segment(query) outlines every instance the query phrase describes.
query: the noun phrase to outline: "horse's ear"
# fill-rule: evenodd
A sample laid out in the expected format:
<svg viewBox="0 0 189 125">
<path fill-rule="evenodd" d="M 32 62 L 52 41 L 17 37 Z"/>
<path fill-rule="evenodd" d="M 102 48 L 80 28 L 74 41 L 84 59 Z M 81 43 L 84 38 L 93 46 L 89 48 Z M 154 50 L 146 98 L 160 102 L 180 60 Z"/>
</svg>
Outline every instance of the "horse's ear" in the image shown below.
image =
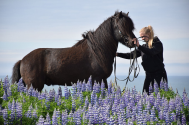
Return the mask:
<svg viewBox="0 0 189 125">
<path fill-rule="evenodd" d="M 126 14 L 128 17 L 129 12 Z"/>
<path fill-rule="evenodd" d="M 116 16 L 119 18 L 123 17 L 122 16 L 122 11 Z"/>
</svg>

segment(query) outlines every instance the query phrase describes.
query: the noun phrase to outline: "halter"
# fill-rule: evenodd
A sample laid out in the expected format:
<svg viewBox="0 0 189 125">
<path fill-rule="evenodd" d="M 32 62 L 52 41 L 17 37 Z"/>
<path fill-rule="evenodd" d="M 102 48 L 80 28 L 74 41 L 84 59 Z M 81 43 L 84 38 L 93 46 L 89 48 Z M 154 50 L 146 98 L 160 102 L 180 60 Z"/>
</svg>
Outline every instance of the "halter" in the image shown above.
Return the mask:
<svg viewBox="0 0 189 125">
<path fill-rule="evenodd" d="M 121 39 L 122 37 L 126 46 L 127 46 L 129 39 L 128 41 L 128 36 L 127 35 L 123 35 L 120 30 L 118 26 L 116 18 L 117 19 L 119 18 L 116 16 L 111 17 L 114 19 L 115 17 L 115 23 L 118 30 L 119 35 L 120 33 Z"/>
</svg>

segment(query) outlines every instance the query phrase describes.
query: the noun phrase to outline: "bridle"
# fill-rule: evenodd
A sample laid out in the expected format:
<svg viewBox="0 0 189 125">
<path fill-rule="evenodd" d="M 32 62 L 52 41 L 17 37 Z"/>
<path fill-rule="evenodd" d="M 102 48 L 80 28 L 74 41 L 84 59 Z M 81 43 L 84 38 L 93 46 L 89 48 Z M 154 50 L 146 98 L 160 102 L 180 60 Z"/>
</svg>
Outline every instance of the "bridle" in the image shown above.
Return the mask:
<svg viewBox="0 0 189 125">
<path fill-rule="evenodd" d="M 130 82 L 134 81 L 134 78 L 137 78 L 140 71 L 140 69 L 139 65 L 137 61 L 137 56 L 136 43 L 135 45 L 135 49 L 133 53 L 133 61 L 131 58 L 131 47 L 130 50 L 130 64 L 129 71 L 128 75 L 125 79 L 121 80 L 116 77 L 116 55 L 115 57 L 114 66 L 114 70 L 115 82 L 117 86 L 117 80 L 121 81 L 125 81 L 126 79 L 126 83 L 124 88 L 122 92 L 124 91 L 129 80 Z M 127 45 L 129 41 L 128 36 L 122 34 L 117 24 L 116 25 L 118 29 L 118 31 L 121 37 L 123 38 L 125 45 Z M 130 78 L 130 74 L 131 74 L 134 69 L 134 75 L 132 81 Z M 137 68 L 139 69 L 138 74 L 137 72 Z M 117 23 L 116 19 L 115 22 Z M 117 18 L 116 16 L 115 18 Z"/>
<path fill-rule="evenodd" d="M 127 46 L 129 41 L 129 37 L 127 35 L 123 35 L 118 26 L 117 21 L 118 17 L 116 16 L 111 17 L 114 19 L 115 19 L 115 24 L 118 30 L 118 32 L 123 40 L 124 40 L 125 45 Z"/>
</svg>

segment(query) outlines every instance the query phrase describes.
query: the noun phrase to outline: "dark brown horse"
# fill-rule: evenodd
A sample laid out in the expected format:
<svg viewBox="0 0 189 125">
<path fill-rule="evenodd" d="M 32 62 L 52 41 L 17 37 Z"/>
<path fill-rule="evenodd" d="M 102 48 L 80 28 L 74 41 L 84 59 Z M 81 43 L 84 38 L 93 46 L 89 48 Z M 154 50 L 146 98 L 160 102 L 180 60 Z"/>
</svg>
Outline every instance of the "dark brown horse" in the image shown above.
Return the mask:
<svg viewBox="0 0 189 125">
<path fill-rule="evenodd" d="M 69 86 L 71 86 L 71 82 L 76 83 L 78 79 L 81 80 L 88 79 L 91 74 L 92 78 L 98 82 L 104 81 L 106 87 L 107 89 L 107 78 L 111 75 L 113 68 L 114 57 L 115 57 L 118 45 L 118 41 L 128 47 L 134 47 L 131 39 L 136 37 L 133 33 L 134 25 L 128 14 L 120 12 L 115 12 L 115 14 L 106 20 L 94 31 L 90 31 L 82 35 L 83 39 L 78 42 L 73 46 L 69 48 L 41 48 L 34 50 L 28 54 L 21 60 L 16 63 L 13 68 L 12 79 L 12 83 L 17 82 L 22 77 L 23 81 L 28 87 L 28 89 L 31 85 L 39 91 L 43 90 L 44 84 L 49 85 L 65 85 L 65 82 Z"/>
</svg>

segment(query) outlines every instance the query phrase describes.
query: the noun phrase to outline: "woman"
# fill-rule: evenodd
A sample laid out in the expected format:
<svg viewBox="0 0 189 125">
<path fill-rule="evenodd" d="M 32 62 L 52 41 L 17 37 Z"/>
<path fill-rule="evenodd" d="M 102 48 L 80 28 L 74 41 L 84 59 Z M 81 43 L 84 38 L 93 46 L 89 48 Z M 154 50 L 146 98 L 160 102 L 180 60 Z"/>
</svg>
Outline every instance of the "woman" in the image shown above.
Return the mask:
<svg viewBox="0 0 189 125">
<path fill-rule="evenodd" d="M 163 58 L 163 45 L 161 41 L 160 41 L 156 35 L 154 38 L 154 34 L 152 26 L 149 25 L 148 27 L 145 27 L 140 30 L 140 38 L 146 42 L 146 44 L 140 45 L 137 39 L 133 39 L 134 43 L 138 47 L 137 50 L 137 58 L 141 56 L 142 58 L 142 63 L 141 63 L 145 71 L 146 75 L 146 76 L 143 87 L 143 91 L 144 93 L 144 89 L 149 95 L 149 86 L 151 82 L 153 87 L 154 85 L 154 78 L 160 87 L 160 82 L 162 78 L 166 80 L 167 84 L 168 83 L 166 71 L 164 67 Z M 133 55 L 133 51 L 130 53 L 116 53 L 116 56 L 123 58 L 130 59 L 130 54 L 132 59 L 133 58 L 132 55 Z"/>
</svg>

